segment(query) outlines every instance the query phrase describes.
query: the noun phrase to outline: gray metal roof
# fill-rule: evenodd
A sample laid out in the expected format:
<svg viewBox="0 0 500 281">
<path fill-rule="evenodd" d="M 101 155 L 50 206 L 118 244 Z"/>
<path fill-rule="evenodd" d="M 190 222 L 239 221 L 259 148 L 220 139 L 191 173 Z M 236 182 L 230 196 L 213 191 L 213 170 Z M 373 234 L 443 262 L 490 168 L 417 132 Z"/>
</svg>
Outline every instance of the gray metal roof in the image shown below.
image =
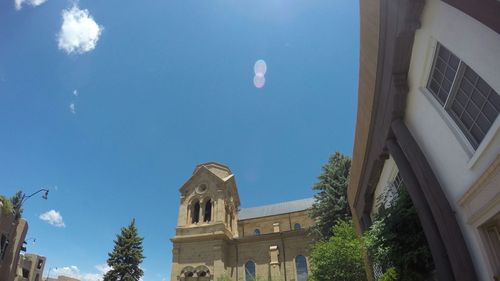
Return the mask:
<svg viewBox="0 0 500 281">
<path fill-rule="evenodd" d="M 277 215 L 306 210 L 311 208 L 315 198 L 307 198 L 298 200 L 283 202 L 275 204 L 261 206 L 249 208 L 241 208 L 238 214 L 239 220 L 243 220 L 262 217 Z"/>
</svg>

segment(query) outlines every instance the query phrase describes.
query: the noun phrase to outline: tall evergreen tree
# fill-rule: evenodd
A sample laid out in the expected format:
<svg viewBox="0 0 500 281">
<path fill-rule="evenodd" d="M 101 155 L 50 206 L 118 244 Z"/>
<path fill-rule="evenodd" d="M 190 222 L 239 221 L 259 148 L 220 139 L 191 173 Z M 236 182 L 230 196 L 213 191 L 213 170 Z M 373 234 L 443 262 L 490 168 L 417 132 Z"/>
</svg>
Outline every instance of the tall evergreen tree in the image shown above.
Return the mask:
<svg viewBox="0 0 500 281">
<path fill-rule="evenodd" d="M 135 224 L 135 219 L 133 219 L 129 226 L 121 229 L 121 234 L 117 235 L 117 239 L 114 241 L 115 245 L 113 251 L 107 255 L 109 255 L 107 262 L 111 269 L 104 276 L 104 281 L 138 281 L 143 276 L 144 272 L 139 266 L 142 262 L 144 260 L 142 242 L 144 238 L 139 236 Z"/>
<path fill-rule="evenodd" d="M 321 235 L 324 240 L 331 236 L 331 230 L 338 220 L 350 220 L 351 214 L 347 198 L 347 189 L 349 181 L 349 176 L 351 164 L 351 158 L 337 151 L 335 154 L 331 155 L 328 162 L 322 168 L 322 173 L 318 178 L 318 182 L 313 186 L 313 190 L 319 191 L 315 196 L 315 200 L 310 215 L 316 222 L 315 230 Z"/>
</svg>

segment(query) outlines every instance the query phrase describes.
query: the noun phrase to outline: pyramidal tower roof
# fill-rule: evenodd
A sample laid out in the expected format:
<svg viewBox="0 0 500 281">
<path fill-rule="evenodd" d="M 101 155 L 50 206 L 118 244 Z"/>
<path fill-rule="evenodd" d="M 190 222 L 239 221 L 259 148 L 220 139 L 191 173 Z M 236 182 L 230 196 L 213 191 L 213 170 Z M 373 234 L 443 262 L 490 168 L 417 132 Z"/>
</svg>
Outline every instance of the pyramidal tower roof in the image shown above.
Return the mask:
<svg viewBox="0 0 500 281">
<path fill-rule="evenodd" d="M 229 167 L 223 164 L 215 162 L 206 162 L 208 163 L 204 163 L 197 165 L 193 172 L 194 175 L 201 167 L 203 167 L 209 170 L 217 176 L 222 179 L 225 180 L 230 176 L 232 175 L 232 171 L 229 168 Z"/>
</svg>

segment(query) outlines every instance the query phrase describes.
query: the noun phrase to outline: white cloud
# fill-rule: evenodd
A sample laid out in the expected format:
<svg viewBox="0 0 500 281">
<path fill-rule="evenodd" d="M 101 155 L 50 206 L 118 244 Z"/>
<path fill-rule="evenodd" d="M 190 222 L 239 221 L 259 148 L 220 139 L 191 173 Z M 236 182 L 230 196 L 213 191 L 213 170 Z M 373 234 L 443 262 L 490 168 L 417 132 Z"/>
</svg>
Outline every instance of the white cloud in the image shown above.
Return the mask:
<svg viewBox="0 0 500 281">
<path fill-rule="evenodd" d="M 60 275 L 62 275 L 75 278 L 80 275 L 80 271 L 78 267 L 76 266 L 70 266 L 66 267 L 59 267 L 52 270 L 51 269 L 50 275 L 54 277 L 56 277 Z"/>
<path fill-rule="evenodd" d="M 15 0 L 15 6 L 16 10 L 20 10 L 22 7 L 24 3 L 28 5 L 30 5 L 34 7 L 38 6 L 42 4 L 48 0 Z"/>
<path fill-rule="evenodd" d="M 81 10 L 76 4 L 71 9 L 67 9 L 62 11 L 63 22 L 58 37 L 58 48 L 69 54 L 74 53 L 80 54 L 91 51 L 95 48 L 100 35 L 102 33 L 103 27 L 98 25 L 86 9 Z"/>
<path fill-rule="evenodd" d="M 98 274 L 94 273 L 85 273 L 87 274 L 83 274 L 80 278 L 77 278 L 82 281 L 100 281 L 102 280 L 102 276 Z"/>
<path fill-rule="evenodd" d="M 58 227 L 65 227 L 65 222 L 64 224 L 63 218 L 60 213 L 54 210 L 51 210 L 44 213 L 39 216 L 40 219 L 47 222 L 52 225 Z"/>
<path fill-rule="evenodd" d="M 75 90 L 77 89 L 73 90 L 73 94 L 74 96 L 78 96 L 79 94 L 77 90 Z"/>
<path fill-rule="evenodd" d="M 51 277 L 55 278 L 58 276 L 62 275 L 70 277 L 84 281 L 97 281 L 102 280 L 105 273 L 111 269 L 105 262 L 104 264 L 100 264 L 95 266 L 97 273 L 82 273 L 80 269 L 75 265 L 57 268 L 52 270 L 50 274 Z"/>
<path fill-rule="evenodd" d="M 108 271 L 112 269 L 107 263 L 103 263 L 103 264 L 96 265 L 95 267 L 99 272 L 102 276 L 103 275 L 108 272 Z"/>
<path fill-rule="evenodd" d="M 72 114 L 76 114 L 76 107 L 75 103 L 71 103 L 69 106 L 70 110 Z"/>
</svg>

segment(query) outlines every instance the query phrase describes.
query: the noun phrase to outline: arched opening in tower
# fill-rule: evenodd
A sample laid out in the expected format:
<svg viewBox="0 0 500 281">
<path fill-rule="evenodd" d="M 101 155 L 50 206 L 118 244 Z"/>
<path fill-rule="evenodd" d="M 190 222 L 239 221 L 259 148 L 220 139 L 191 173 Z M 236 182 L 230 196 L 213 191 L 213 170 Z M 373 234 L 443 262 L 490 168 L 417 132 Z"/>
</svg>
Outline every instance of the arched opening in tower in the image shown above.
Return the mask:
<svg viewBox="0 0 500 281">
<path fill-rule="evenodd" d="M 192 221 L 192 223 L 197 223 L 199 222 L 200 210 L 200 203 L 198 201 L 194 204 L 193 208 Z"/>
<path fill-rule="evenodd" d="M 211 221 L 212 209 L 212 204 L 211 200 L 209 200 L 206 202 L 205 209 L 204 218 L 204 222 L 209 222 Z"/>
</svg>

